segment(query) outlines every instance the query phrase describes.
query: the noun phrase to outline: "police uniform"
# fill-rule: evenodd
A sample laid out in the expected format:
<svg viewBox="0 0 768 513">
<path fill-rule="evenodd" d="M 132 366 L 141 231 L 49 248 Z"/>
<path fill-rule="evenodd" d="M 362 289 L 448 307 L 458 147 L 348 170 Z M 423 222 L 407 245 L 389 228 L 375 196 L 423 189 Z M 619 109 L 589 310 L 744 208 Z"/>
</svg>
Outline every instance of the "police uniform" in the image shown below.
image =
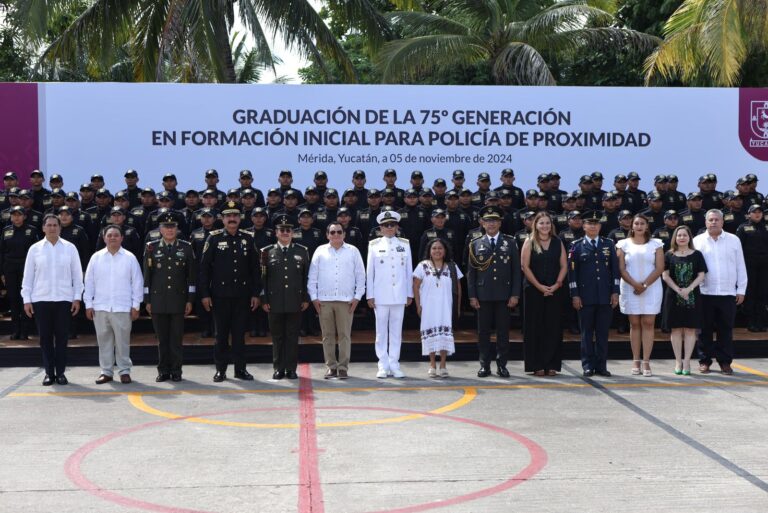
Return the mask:
<svg viewBox="0 0 768 513">
<path fill-rule="evenodd" d="M 144 303 L 151 307 L 152 322 L 158 341 L 158 353 L 159 357 L 157 382 L 164 381 L 170 377 L 173 381 L 180 381 L 182 372 L 182 342 L 184 331 L 184 315 L 190 313 L 195 299 L 197 272 L 197 264 L 192 245 L 188 242 L 177 238 L 170 243 L 163 239 L 146 244 L 143 266 L 144 286 Z M 178 231 L 174 216 L 165 214 L 158 219 L 161 226 L 166 225 Z"/>
<path fill-rule="evenodd" d="M 33 227 L 25 224 L 19 227 L 11 225 L 3 228 L 2 238 L 0 238 L 0 269 L 4 278 L 11 313 L 12 327 L 12 340 L 27 340 L 29 320 L 23 311 L 21 289 L 25 260 L 30 247 L 39 240 L 37 230 Z M 23 213 L 23 207 L 12 207 L 10 212 L 19 211 Z"/>
<path fill-rule="evenodd" d="M 226 370 L 230 360 L 230 355 L 235 368 L 235 376 L 239 378 L 249 380 L 254 378 L 246 371 L 246 360 L 244 339 L 252 298 L 258 298 L 261 287 L 261 281 L 258 249 L 254 246 L 253 239 L 247 232 L 236 228 L 232 233 L 226 229 L 211 231 L 204 246 L 200 269 L 199 294 L 201 298 L 211 298 L 216 330 L 216 342 L 214 348 L 214 358 L 217 371 L 213 381 L 218 382 L 226 380 Z M 227 201 L 222 212 L 225 216 L 230 213 L 240 213 L 236 203 Z"/>
<path fill-rule="evenodd" d="M 382 236 L 371 240 L 368 247 L 367 262 L 367 282 L 366 293 L 368 301 L 373 301 L 376 321 L 376 333 L 375 344 L 378 361 L 377 377 L 384 378 L 390 375 L 400 378 L 404 377 L 399 364 L 402 336 L 402 328 L 405 305 L 411 302 L 413 295 L 413 285 L 412 274 L 413 268 L 409 240 L 395 236 L 387 237 Z M 399 223 L 401 215 L 392 211 L 386 211 L 379 214 L 377 223 Z"/>
<path fill-rule="evenodd" d="M 766 332 L 766 305 L 768 305 L 768 230 L 765 223 L 762 219 L 758 224 L 748 221 L 739 227 L 736 234 L 741 241 L 747 273 L 747 287 L 744 304 L 744 312 L 747 318 L 748 330 L 754 332 Z M 753 206 L 752 211 L 763 209 L 759 206 Z"/>
<path fill-rule="evenodd" d="M 195 303 L 195 310 L 198 316 L 199 322 L 202 327 L 201 338 L 207 338 L 213 337 L 215 333 L 215 326 L 212 313 L 204 309 L 201 303 L 199 294 L 197 294 L 197 299 Z M 209 234 L 212 230 L 201 227 L 190 234 L 190 241 L 199 267 L 202 257 L 204 246 Z M 199 273 L 196 285 L 199 291 Z"/>
<path fill-rule="evenodd" d="M 496 350 L 497 374 L 503 377 L 510 377 L 506 367 L 509 356 L 509 338 L 510 316 L 508 304 L 511 299 L 519 299 L 521 290 L 520 260 L 517 245 L 513 237 L 498 232 L 493 240 L 486 234 L 473 239 L 469 244 L 467 274 L 468 297 L 479 301 L 477 313 L 478 325 L 478 343 L 481 369 L 477 372 L 479 377 L 490 376 L 491 348 L 490 336 L 492 324 L 496 323 Z M 481 211 L 481 217 L 485 220 L 494 219 L 501 220 L 502 212 L 500 208 L 488 206 Z"/>
<path fill-rule="evenodd" d="M 608 336 L 612 315 L 612 296 L 619 293 L 620 275 L 618 261 L 614 244 L 610 239 L 598 236 L 596 240 L 591 240 L 586 236 L 574 242 L 570 249 L 568 258 L 569 270 L 569 285 L 571 298 L 580 298 L 582 305 L 579 314 L 581 333 L 581 352 L 582 366 L 586 376 L 590 376 L 595 373 L 602 375 L 610 375 L 606 367 Z M 585 220 L 599 220 L 599 214 L 585 215 Z"/>
<path fill-rule="evenodd" d="M 262 282 L 264 286 L 261 297 L 262 305 L 268 305 L 268 316 L 273 346 L 273 379 L 281 379 L 285 377 L 296 380 L 297 376 L 299 333 L 302 311 L 308 307 L 310 301 L 307 289 L 307 285 L 310 260 L 308 252 L 304 246 L 291 242 L 286 246 L 281 245 L 278 235 L 278 242 L 261 249 Z M 274 222 L 276 227 L 292 227 L 290 218 L 282 214 Z"/>
</svg>

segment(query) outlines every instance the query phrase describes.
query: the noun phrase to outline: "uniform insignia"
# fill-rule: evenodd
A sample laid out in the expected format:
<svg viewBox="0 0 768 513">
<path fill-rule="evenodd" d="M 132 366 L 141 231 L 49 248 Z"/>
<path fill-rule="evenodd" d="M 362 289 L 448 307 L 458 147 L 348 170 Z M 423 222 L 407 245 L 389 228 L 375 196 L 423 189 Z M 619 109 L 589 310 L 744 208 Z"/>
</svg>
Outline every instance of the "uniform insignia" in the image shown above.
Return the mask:
<svg viewBox="0 0 768 513">
<path fill-rule="evenodd" d="M 32 234 L 32 230 L 30 229 L 26 229 L 26 232 L 25 232 L 27 236 L 28 236 Z"/>
<path fill-rule="evenodd" d="M 304 258 L 300 255 L 294 255 L 294 259 L 298 261 L 302 261 L 303 259 Z"/>
<path fill-rule="evenodd" d="M 610 256 L 610 248 L 606 247 L 602 249 L 603 254 L 607 257 Z"/>
<path fill-rule="evenodd" d="M 396 251 L 400 253 L 404 253 L 405 252 L 405 248 L 401 246 L 397 246 L 396 249 Z"/>
<path fill-rule="evenodd" d="M 755 228 L 752 226 L 745 226 L 744 229 L 744 231 L 749 232 L 755 231 Z"/>
<path fill-rule="evenodd" d="M 693 221 L 693 216 L 689 215 L 687 216 L 683 216 L 683 221 L 685 222 L 689 222 Z"/>
<path fill-rule="evenodd" d="M 6 237 L 12 237 L 13 235 L 13 229 L 11 228 L 4 230 L 3 234 L 5 238 Z"/>
</svg>

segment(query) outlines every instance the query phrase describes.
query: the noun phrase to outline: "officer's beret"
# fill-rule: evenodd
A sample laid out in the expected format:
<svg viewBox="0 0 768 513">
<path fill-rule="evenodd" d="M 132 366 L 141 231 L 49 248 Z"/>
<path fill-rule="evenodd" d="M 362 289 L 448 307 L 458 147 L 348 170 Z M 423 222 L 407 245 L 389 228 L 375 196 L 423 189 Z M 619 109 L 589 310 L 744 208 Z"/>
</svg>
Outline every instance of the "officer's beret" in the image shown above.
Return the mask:
<svg viewBox="0 0 768 513">
<path fill-rule="evenodd" d="M 366 176 L 365 172 L 362 170 L 355 170 L 353 173 L 353 179 L 361 178 L 365 178 Z"/>
<path fill-rule="evenodd" d="M 703 197 L 701 193 L 699 192 L 692 192 L 688 194 L 687 199 L 689 201 L 691 201 L 697 199 L 701 200 Z"/>
<path fill-rule="evenodd" d="M 423 178 L 423 176 L 422 172 L 418 170 L 414 170 L 411 174 L 411 178 Z"/>
<path fill-rule="evenodd" d="M 143 195 L 147 194 L 154 196 L 155 195 L 155 191 L 151 187 L 147 187 L 143 189 L 142 189 L 140 193 L 141 196 L 145 196 Z"/>
<path fill-rule="evenodd" d="M 381 225 L 382 224 L 392 222 L 399 223 L 400 219 L 400 214 L 394 211 L 390 210 L 385 210 L 378 214 L 376 218 L 377 223 Z"/>
<path fill-rule="evenodd" d="M 506 168 L 501 171 L 501 175 L 502 177 L 507 176 L 515 176 L 514 171 L 514 170 L 510 168 Z"/>
<path fill-rule="evenodd" d="M 285 176 L 291 176 L 292 178 L 292 171 L 283 169 L 279 173 L 279 175 L 280 177 Z"/>
<path fill-rule="evenodd" d="M 10 212 L 11 214 L 18 213 L 25 214 L 25 212 L 24 208 L 18 205 L 10 208 Z"/>
<path fill-rule="evenodd" d="M 457 169 L 453 171 L 452 176 L 454 178 L 464 178 L 464 174 L 463 170 L 459 169 Z M 502 171 L 502 175 L 503 173 L 505 171 Z"/>
<path fill-rule="evenodd" d="M 431 214 L 431 217 L 436 217 L 441 216 L 445 217 L 446 216 L 446 212 L 442 209 L 436 208 L 438 209 L 434 209 Z"/>
<path fill-rule="evenodd" d="M 327 174 L 325 171 L 319 170 L 314 175 L 314 179 L 327 179 Z"/>
<path fill-rule="evenodd" d="M 627 175 L 628 180 L 640 180 L 640 177 L 638 173 L 633 171 L 634 172 L 629 172 Z"/>
<path fill-rule="evenodd" d="M 162 181 L 172 180 L 176 181 L 177 179 L 174 173 L 167 173 L 163 176 Z"/>
<path fill-rule="evenodd" d="M 229 201 L 225 203 L 221 213 L 222 215 L 233 214 L 240 214 L 240 209 L 238 203 L 234 201 Z"/>
<path fill-rule="evenodd" d="M 479 215 L 482 219 L 487 220 L 500 220 L 503 216 L 503 212 L 501 208 L 497 206 L 485 206 L 479 211 Z"/>
<path fill-rule="evenodd" d="M 31 172 L 29 176 L 31 177 L 36 176 L 44 177 L 43 173 L 39 170 L 36 169 Z"/>
<path fill-rule="evenodd" d="M 592 175 L 582 175 L 579 180 L 579 184 L 590 183 L 594 182 L 591 176 Z"/>
<path fill-rule="evenodd" d="M 490 175 L 486 172 L 482 172 L 478 174 L 477 181 L 490 181 Z"/>
<path fill-rule="evenodd" d="M 590 223 L 600 223 L 602 217 L 600 212 L 596 210 L 590 210 L 582 213 L 582 218 L 585 222 Z"/>
<path fill-rule="evenodd" d="M 251 217 L 254 217 L 258 215 L 262 215 L 266 217 L 268 215 L 266 210 L 262 207 L 256 207 L 252 209 L 251 213 Z"/>
<path fill-rule="evenodd" d="M 138 175 L 137 171 L 133 169 L 129 169 L 124 173 L 124 177 L 128 178 L 131 177 L 137 177 Z"/>
<path fill-rule="evenodd" d="M 396 176 L 397 174 L 395 169 L 389 168 L 384 170 L 384 176 Z"/>
<path fill-rule="evenodd" d="M 537 183 L 548 182 L 550 179 L 549 173 L 542 173 L 538 175 L 537 179 Z"/>
<path fill-rule="evenodd" d="M 748 209 L 748 213 L 750 214 L 758 210 L 761 212 L 763 212 L 763 208 L 761 205 L 757 204 L 752 204 Z"/>
<path fill-rule="evenodd" d="M 368 198 L 375 197 L 379 197 L 381 196 L 381 192 L 377 189 L 373 188 L 371 189 L 369 189 L 367 195 Z"/>
<path fill-rule="evenodd" d="M 338 199 L 338 193 L 336 189 L 332 188 L 327 188 L 324 194 L 324 197 L 337 197 Z"/>
<path fill-rule="evenodd" d="M 678 216 L 678 214 L 676 210 L 667 210 L 664 215 L 664 218 L 665 220 L 673 217 L 677 218 Z"/>
<path fill-rule="evenodd" d="M 158 216 L 157 221 L 159 225 L 171 225 L 175 226 L 178 224 L 177 220 L 170 211 L 162 213 Z"/>
<path fill-rule="evenodd" d="M 17 180 L 18 178 L 15 172 L 6 172 L 3 179 L 6 180 Z"/>
<path fill-rule="evenodd" d="M 240 178 L 252 178 L 252 174 L 250 170 L 246 169 L 242 169 L 239 174 Z"/>
<path fill-rule="evenodd" d="M 289 216 L 283 214 L 281 215 L 276 215 L 273 219 L 273 225 L 276 227 L 288 227 L 292 229 L 293 225 Z"/>
<path fill-rule="evenodd" d="M 205 176 L 206 178 L 211 177 L 218 177 L 219 176 L 217 170 L 213 169 L 209 169 L 205 172 Z"/>
</svg>

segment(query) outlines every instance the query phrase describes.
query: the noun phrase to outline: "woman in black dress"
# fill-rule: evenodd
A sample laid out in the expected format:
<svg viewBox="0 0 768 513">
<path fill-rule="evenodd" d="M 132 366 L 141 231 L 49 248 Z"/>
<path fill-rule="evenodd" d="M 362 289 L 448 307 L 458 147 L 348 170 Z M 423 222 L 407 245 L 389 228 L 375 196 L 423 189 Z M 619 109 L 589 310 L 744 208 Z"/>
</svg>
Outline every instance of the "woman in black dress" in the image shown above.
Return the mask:
<svg viewBox="0 0 768 513">
<path fill-rule="evenodd" d="M 533 372 L 535 376 L 556 375 L 561 369 L 562 337 L 561 317 L 563 298 L 563 285 L 567 272 L 567 257 L 562 243 L 556 235 L 554 225 L 548 213 L 539 211 L 533 219 L 531 232 L 523 245 L 521 253 L 521 265 L 524 276 L 524 360 L 526 372 Z"/>
<path fill-rule="evenodd" d="M 662 278 L 667 285 L 662 314 L 662 327 L 671 330 L 671 341 L 676 361 L 674 373 L 678 375 L 690 375 L 690 360 L 696 341 L 696 330 L 702 327 L 702 309 L 699 286 L 705 278 L 707 267 L 702 254 L 693 248 L 692 234 L 689 228 L 684 225 L 676 228 L 671 238 L 670 250 L 665 254 L 665 269 Z"/>
</svg>

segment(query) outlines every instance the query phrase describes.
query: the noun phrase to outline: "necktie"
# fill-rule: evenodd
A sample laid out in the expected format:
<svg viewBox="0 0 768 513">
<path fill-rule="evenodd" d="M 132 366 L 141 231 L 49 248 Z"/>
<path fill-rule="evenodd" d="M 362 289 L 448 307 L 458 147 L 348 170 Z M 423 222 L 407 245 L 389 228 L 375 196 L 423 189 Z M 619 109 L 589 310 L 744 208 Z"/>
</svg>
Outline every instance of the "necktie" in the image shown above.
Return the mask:
<svg viewBox="0 0 768 513">
<path fill-rule="evenodd" d="M 591 243 L 593 250 L 597 250 L 597 241 L 593 239 L 592 241 L 591 239 Z"/>
<path fill-rule="evenodd" d="M 496 245 L 495 240 L 495 238 L 491 238 L 490 240 L 491 250 L 493 252 L 495 252 Z"/>
<path fill-rule="evenodd" d="M 287 247 L 284 247 L 282 248 L 283 256 L 285 256 L 287 255 Z"/>
</svg>

